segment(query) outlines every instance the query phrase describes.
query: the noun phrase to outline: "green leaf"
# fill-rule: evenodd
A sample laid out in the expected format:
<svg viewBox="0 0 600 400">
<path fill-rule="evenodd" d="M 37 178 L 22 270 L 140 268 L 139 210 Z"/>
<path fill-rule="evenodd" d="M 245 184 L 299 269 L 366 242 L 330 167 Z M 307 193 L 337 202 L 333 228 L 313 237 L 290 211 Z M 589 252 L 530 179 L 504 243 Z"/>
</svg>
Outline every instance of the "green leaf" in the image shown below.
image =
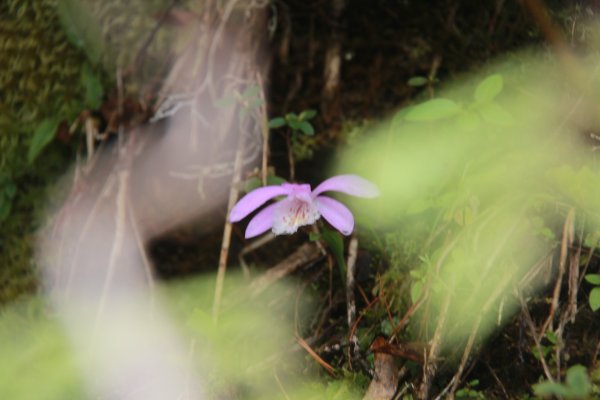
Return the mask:
<svg viewBox="0 0 600 400">
<path fill-rule="evenodd" d="M 287 122 L 289 127 L 296 131 L 301 129 L 301 121 L 300 121 L 296 118 L 291 118 L 293 119 L 288 119 L 288 121 Z"/>
<path fill-rule="evenodd" d="M 555 333 L 550 331 L 549 330 L 546 334 L 546 338 L 553 344 L 556 344 L 558 340 L 558 339 Z"/>
<path fill-rule="evenodd" d="M 309 109 L 302 112 L 299 117 L 300 120 L 305 120 L 303 121 L 309 120 L 315 117 L 317 113 L 316 111 L 312 109 Z"/>
<path fill-rule="evenodd" d="M 600 285 L 600 274 L 586 274 L 585 276 L 585 280 L 590 283 L 594 285 Z"/>
<path fill-rule="evenodd" d="M 405 120 L 410 121 L 431 121 L 448 118 L 456 115 L 462 108 L 454 101 L 440 98 L 427 101 L 411 108 L 405 115 Z"/>
<path fill-rule="evenodd" d="M 514 120 L 511 114 L 509 113 L 502 107 L 496 103 L 492 102 L 488 102 L 490 103 L 482 104 L 478 109 L 480 114 L 484 121 L 493 124 L 505 126 L 510 126 L 514 124 Z"/>
<path fill-rule="evenodd" d="M 53 119 L 47 119 L 41 122 L 38 126 L 33 136 L 28 152 L 27 158 L 29 163 L 33 163 L 33 162 L 38 156 L 45 147 L 51 142 L 55 135 L 59 121 L 57 117 Z"/>
<path fill-rule="evenodd" d="M 269 122 L 269 127 L 270 129 L 274 129 L 279 128 L 286 125 L 286 120 L 282 117 L 278 117 L 271 119 Z"/>
<path fill-rule="evenodd" d="M 81 81 L 82 85 L 85 89 L 85 105 L 92 109 L 99 109 L 103 95 L 103 88 L 101 83 L 99 79 L 92 71 L 89 65 L 85 63 L 82 68 L 81 73 Z"/>
<path fill-rule="evenodd" d="M 590 395 L 591 385 L 586 368 L 581 365 L 574 365 L 567 370 L 565 382 L 567 384 L 546 381 L 539 384 L 533 385 L 534 393 L 538 396 L 555 396 L 567 399 L 579 399 L 586 398 Z"/>
<path fill-rule="evenodd" d="M 418 87 L 426 85 L 429 81 L 429 79 L 425 77 L 421 76 L 416 76 L 411 78 L 410 78 L 407 83 L 410 86 L 414 87 Z"/>
<path fill-rule="evenodd" d="M 340 270 L 341 277 L 343 282 L 345 282 L 347 269 L 344 256 L 344 247 L 343 238 L 339 232 L 328 229 L 322 229 L 321 237 L 328 246 L 332 253 Z"/>
<path fill-rule="evenodd" d="M 320 234 L 314 232 L 310 232 L 309 235 L 309 241 L 311 242 L 315 242 L 319 240 L 320 240 L 321 236 Z"/>
<path fill-rule="evenodd" d="M 494 74 L 489 76 L 482 81 L 477 87 L 475 91 L 474 97 L 477 102 L 487 102 L 492 100 L 502 91 L 503 87 L 503 80 L 502 76 L 498 74 Z"/>
<path fill-rule="evenodd" d="M 252 178 L 245 180 L 243 184 L 243 188 L 245 192 L 249 192 L 262 186 L 262 183 L 260 179 L 256 177 L 252 177 Z"/>
<path fill-rule="evenodd" d="M 589 303 L 592 310 L 595 311 L 599 309 L 600 307 L 600 287 L 596 287 L 590 291 Z"/>
<path fill-rule="evenodd" d="M 293 121 L 299 121 L 299 118 L 297 114 L 295 113 L 289 113 L 287 114 L 286 114 L 285 118 L 288 122 Z"/>
<path fill-rule="evenodd" d="M 555 382 L 546 381 L 541 383 L 532 385 L 532 387 L 536 396 L 553 396 L 551 395 L 563 397 L 568 395 L 569 391 L 567 387 L 559 383 Z"/>
<path fill-rule="evenodd" d="M 287 182 L 285 179 L 278 176 L 270 175 L 268 175 L 267 178 L 267 185 L 280 185 Z"/>
<path fill-rule="evenodd" d="M 299 126 L 301 131 L 306 135 L 310 136 L 314 135 L 314 129 L 312 125 L 307 121 L 301 121 Z"/>
<path fill-rule="evenodd" d="M 83 2 L 76 0 L 58 0 L 57 9 L 60 21 L 70 42 L 83 49 L 91 62 L 95 64 L 99 62 L 103 50 L 102 33 L 102 29 L 97 19 L 92 14 L 89 8 Z"/>
<path fill-rule="evenodd" d="M 591 384 L 585 367 L 581 365 L 574 365 L 567 370 L 566 383 L 569 389 L 569 394 L 571 398 L 584 398 L 588 396 L 591 389 Z"/>
</svg>

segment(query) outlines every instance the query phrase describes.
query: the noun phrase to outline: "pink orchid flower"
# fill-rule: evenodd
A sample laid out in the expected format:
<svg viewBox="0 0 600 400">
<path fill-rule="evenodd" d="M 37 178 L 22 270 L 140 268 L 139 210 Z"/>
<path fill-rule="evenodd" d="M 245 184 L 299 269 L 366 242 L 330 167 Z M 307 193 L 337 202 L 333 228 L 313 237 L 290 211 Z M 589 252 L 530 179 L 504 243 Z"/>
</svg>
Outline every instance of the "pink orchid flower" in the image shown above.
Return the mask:
<svg viewBox="0 0 600 400">
<path fill-rule="evenodd" d="M 354 227 L 354 219 L 350 210 L 340 202 L 332 198 L 320 194 L 329 191 L 336 191 L 359 197 L 372 198 L 379 195 L 379 190 L 374 184 L 356 175 L 340 175 L 325 180 L 312 191 L 310 185 L 284 183 L 279 186 L 268 186 L 255 189 L 246 195 L 232 208 L 229 218 L 230 222 L 238 222 L 268 201 L 279 196 L 285 196 L 284 198 L 266 207 L 254 216 L 248 224 L 245 234 L 245 238 L 251 238 L 259 235 L 270 229 L 277 235 L 295 233 L 299 227 L 314 224 L 321 216 L 335 228 L 345 235 L 349 235 Z"/>
</svg>

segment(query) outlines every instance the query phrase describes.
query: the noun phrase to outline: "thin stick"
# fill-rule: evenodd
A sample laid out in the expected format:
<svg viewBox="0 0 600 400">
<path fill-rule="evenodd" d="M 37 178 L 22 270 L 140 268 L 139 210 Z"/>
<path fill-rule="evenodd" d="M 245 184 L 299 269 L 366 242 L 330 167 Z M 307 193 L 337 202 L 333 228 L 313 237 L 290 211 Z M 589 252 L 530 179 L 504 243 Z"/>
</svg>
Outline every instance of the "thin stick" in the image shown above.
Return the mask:
<svg viewBox="0 0 600 400">
<path fill-rule="evenodd" d="M 540 357 L 540 361 L 547 379 L 551 382 L 554 382 L 552 375 L 543 355 L 541 347 L 540 340 L 536 331 L 535 326 L 532 319 L 527 306 L 520 292 L 517 292 L 517 296 L 520 302 L 523 313 L 526 323 L 530 330 L 535 343 L 536 348 Z"/>
<path fill-rule="evenodd" d="M 310 356 L 325 369 L 330 375 L 335 376 L 335 372 L 334 368 L 320 357 L 310 346 L 304 339 L 297 335 L 297 341 L 300 346 L 307 351 Z"/>
<path fill-rule="evenodd" d="M 352 368 L 352 359 L 359 355 L 359 347 L 358 338 L 355 332 L 354 327 L 356 318 L 355 287 L 355 274 L 357 255 L 358 240 L 356 236 L 352 236 L 349 245 L 347 265 L 346 290 L 347 314 L 347 323 L 351 333 L 349 339 L 350 345 L 348 351 L 348 360 L 351 370 Z"/>
<path fill-rule="evenodd" d="M 262 156 L 262 167 L 261 165 L 262 181 L 263 185 L 267 185 L 268 166 L 269 150 L 269 130 L 268 115 L 266 107 L 266 97 L 264 91 L 265 90 L 261 74 L 257 72 L 257 79 L 259 86 L 262 89 L 259 91 L 262 102 L 261 111 L 261 118 L 260 118 L 263 137 Z"/>
<path fill-rule="evenodd" d="M 429 392 L 431 384 L 431 381 L 435 375 L 437 367 L 437 358 L 439 354 L 441 345 L 442 334 L 445 324 L 451 300 L 451 292 L 448 291 L 441 310 L 433 339 L 432 339 L 428 357 L 426 357 L 423 366 L 424 375 L 418 393 L 418 398 L 425 400 L 429 398 Z"/>
<path fill-rule="evenodd" d="M 566 263 L 568 252 L 568 248 L 573 241 L 574 233 L 573 234 L 574 216 L 574 211 L 572 208 L 568 213 L 564 223 L 559 264 L 559 271 L 554 290 L 549 314 L 541 329 L 540 336 L 544 336 L 545 332 L 552 323 L 558 306 L 562 283 L 565 272 Z"/>
<path fill-rule="evenodd" d="M 214 323 L 218 322 L 218 316 L 221 300 L 227 264 L 228 255 L 231 239 L 232 229 L 232 225 L 228 218 L 229 213 L 237 201 L 239 194 L 238 184 L 241 179 L 241 173 L 243 156 L 244 140 L 244 135 L 240 135 L 234 163 L 234 170 L 232 180 L 232 184 L 230 189 L 227 212 L 219 260 L 212 313 Z"/>
</svg>

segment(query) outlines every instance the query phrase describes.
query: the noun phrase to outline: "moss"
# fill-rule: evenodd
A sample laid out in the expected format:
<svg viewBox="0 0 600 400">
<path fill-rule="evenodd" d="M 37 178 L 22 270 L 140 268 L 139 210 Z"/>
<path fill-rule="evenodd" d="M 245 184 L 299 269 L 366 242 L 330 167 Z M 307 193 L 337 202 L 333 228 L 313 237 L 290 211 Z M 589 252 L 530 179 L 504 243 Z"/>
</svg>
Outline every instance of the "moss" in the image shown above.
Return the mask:
<svg viewBox="0 0 600 400">
<path fill-rule="evenodd" d="M 67 116 L 72 114 L 73 104 L 79 100 L 82 92 L 79 82 L 80 68 L 85 58 L 84 54 L 69 43 L 61 27 L 56 10 L 56 2 L 52 0 L 9 0 L 0 3 L 0 54 L 0 90 L 3 94 L 0 98 L 0 169 L 17 176 L 27 167 L 23 156 L 26 152 L 34 130 L 41 120 L 49 116 Z"/>
<path fill-rule="evenodd" d="M 0 160 L 0 168 L 9 183 L 17 187 L 10 214 L 0 225 L 0 304 L 13 299 L 26 292 L 30 292 L 37 287 L 32 259 L 34 230 L 37 219 L 35 215 L 44 200 L 45 188 L 68 164 L 69 155 L 56 144 L 33 166 L 27 163 L 26 156 L 35 129 L 39 123 L 50 116 L 68 119 L 73 119 L 83 94 L 80 82 L 80 70 L 86 58 L 83 52 L 70 44 L 60 24 L 54 0 L 7 0 L 0 3 L 0 60 Z"/>
</svg>

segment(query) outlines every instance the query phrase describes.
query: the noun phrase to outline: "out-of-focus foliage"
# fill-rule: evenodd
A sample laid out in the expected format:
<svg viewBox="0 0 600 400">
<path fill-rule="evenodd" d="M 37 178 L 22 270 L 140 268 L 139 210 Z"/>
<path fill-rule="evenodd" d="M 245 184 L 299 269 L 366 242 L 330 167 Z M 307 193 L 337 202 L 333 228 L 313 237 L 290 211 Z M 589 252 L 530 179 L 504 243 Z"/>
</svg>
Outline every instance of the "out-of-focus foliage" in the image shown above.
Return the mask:
<svg viewBox="0 0 600 400">
<path fill-rule="evenodd" d="M 584 399 L 589 397 L 592 386 L 585 367 L 581 365 L 576 365 L 569 368 L 566 373 L 565 383 L 547 381 L 534 385 L 533 388 L 536 395 L 546 397 L 556 396 L 565 399 Z"/>
<path fill-rule="evenodd" d="M 584 277 L 586 281 L 595 287 L 590 291 L 589 300 L 589 305 L 593 311 L 597 311 L 600 307 L 600 274 L 588 274 Z"/>
<path fill-rule="evenodd" d="M 583 145 L 584 131 L 597 122 L 594 111 L 600 93 L 596 70 L 585 68 L 585 74 L 591 83 L 585 88 L 574 88 L 555 61 L 541 62 L 540 58 L 519 55 L 486 75 L 459 82 L 453 88 L 439 93 L 436 98 L 400 111 L 386 123 L 369 130 L 369 136 L 346 154 L 340 170 L 358 172 L 376 181 L 381 186 L 382 196 L 371 205 L 361 204 L 369 219 L 363 217 L 366 225 L 392 239 L 387 245 L 401 265 L 393 265 L 389 273 L 404 271 L 404 280 L 410 274 L 413 284 L 412 301 L 417 302 L 424 295 L 429 303 L 421 331 L 427 337 L 431 335 L 441 317 L 444 322 L 443 341 L 448 347 L 463 341 L 473 332 L 490 333 L 519 303 L 514 291 L 522 289 L 528 272 L 549 258 L 561 239 L 554 232 L 584 232 L 584 238 L 593 238 L 600 230 L 600 176 L 591 149 Z M 410 239 L 410 254 L 403 257 L 406 239 Z M 529 289 L 539 286 L 541 282 L 534 281 L 525 286 Z"/>
<path fill-rule="evenodd" d="M 0 310 L 0 351 L 2 355 L 0 362 L 0 398 L 20 400 L 37 399 L 60 400 L 70 398 L 84 398 L 81 381 L 76 368 L 76 364 L 69 351 L 69 347 L 59 325 L 53 319 L 48 316 L 48 311 L 39 299 L 31 299 L 14 304 L 10 307 L 5 307 Z"/>
<path fill-rule="evenodd" d="M 214 322 L 211 312 L 214 287 L 214 275 L 170 284 L 160 289 L 157 296 L 165 301 L 176 325 L 180 327 L 182 340 L 189 345 L 189 362 L 195 366 L 195 374 L 189 379 L 197 379 L 206 390 L 207 398 L 256 399 L 278 399 L 291 398 L 303 400 L 340 399 L 358 399 L 360 396 L 351 377 L 323 384 L 304 374 L 306 353 L 295 344 L 293 333 L 295 291 L 285 285 L 277 285 L 258 296 L 253 296 L 248 289 L 247 282 L 231 275 L 227 279 L 218 323 Z M 54 314 L 38 299 L 30 299 L 3 309 L 0 315 L 0 349 L 3 355 L 0 361 L 0 397 L 15 400 L 85 398 L 82 377 L 78 374 L 77 366 L 86 362 L 85 355 L 71 353 Z M 306 314 L 301 305 L 300 315 Z"/>
</svg>

